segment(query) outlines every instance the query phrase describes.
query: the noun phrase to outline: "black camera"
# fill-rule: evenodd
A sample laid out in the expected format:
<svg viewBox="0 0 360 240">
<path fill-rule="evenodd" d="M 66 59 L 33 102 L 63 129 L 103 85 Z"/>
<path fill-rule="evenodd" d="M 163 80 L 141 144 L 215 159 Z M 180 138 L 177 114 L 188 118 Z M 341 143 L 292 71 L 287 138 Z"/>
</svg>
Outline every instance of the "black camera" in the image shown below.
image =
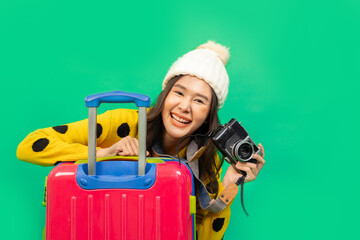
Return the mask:
<svg viewBox="0 0 360 240">
<path fill-rule="evenodd" d="M 262 156 L 263 154 L 260 148 L 254 143 L 245 129 L 235 119 L 231 119 L 228 123 L 224 125 L 220 125 L 218 129 L 215 132 L 211 139 L 216 146 L 219 150 L 226 158 L 225 158 L 230 164 L 235 163 L 239 161 L 248 162 L 252 162 L 256 163 L 256 160 L 252 159 L 253 154 L 258 154 Z"/>
</svg>

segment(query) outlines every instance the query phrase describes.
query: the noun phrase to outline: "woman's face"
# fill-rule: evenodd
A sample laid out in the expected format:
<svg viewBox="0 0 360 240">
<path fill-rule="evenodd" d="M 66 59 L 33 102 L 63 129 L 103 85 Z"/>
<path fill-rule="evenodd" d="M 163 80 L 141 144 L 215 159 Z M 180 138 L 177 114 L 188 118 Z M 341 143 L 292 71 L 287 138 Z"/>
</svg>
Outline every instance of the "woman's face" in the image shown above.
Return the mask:
<svg viewBox="0 0 360 240">
<path fill-rule="evenodd" d="M 212 94 L 212 89 L 205 81 L 193 76 L 185 75 L 178 80 L 173 86 L 165 100 L 162 112 L 162 118 L 165 129 L 165 139 L 180 139 L 195 132 L 206 120 L 210 110 Z"/>
</svg>

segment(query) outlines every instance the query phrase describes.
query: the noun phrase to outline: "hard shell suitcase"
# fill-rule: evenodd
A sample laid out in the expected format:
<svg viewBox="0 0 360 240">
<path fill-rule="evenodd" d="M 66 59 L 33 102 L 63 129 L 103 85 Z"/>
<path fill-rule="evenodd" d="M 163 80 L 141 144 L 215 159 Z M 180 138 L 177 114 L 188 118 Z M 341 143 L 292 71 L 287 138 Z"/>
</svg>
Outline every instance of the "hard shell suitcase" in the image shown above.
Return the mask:
<svg viewBox="0 0 360 240">
<path fill-rule="evenodd" d="M 55 167 L 50 173 L 47 180 L 46 215 L 46 240 L 66 239 L 73 240 L 148 239 L 195 239 L 195 218 L 196 200 L 194 194 L 194 183 L 191 171 L 187 165 L 170 159 L 151 158 L 146 160 L 145 154 L 146 124 L 146 109 L 149 105 L 150 100 L 147 96 L 116 91 L 108 93 L 92 95 L 86 98 L 86 104 L 89 109 L 89 163 L 76 164 L 72 163 L 62 163 Z M 103 102 L 134 102 L 139 108 L 139 159 L 131 157 L 115 157 L 109 158 L 104 161 L 95 162 L 96 132 L 96 108 Z"/>
</svg>

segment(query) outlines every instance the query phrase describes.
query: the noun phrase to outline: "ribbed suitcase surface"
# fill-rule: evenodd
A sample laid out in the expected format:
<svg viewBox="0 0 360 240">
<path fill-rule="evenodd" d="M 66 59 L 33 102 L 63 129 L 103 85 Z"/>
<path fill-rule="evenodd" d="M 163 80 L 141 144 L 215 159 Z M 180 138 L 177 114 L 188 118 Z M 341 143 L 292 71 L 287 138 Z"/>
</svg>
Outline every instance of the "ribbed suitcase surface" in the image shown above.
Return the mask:
<svg viewBox="0 0 360 240">
<path fill-rule="evenodd" d="M 87 164 L 74 164 L 64 163 L 54 168 L 48 176 L 47 184 L 46 239 L 51 240 L 63 239 L 75 240 L 146 239 L 150 240 L 157 239 L 194 239 L 194 216 L 195 202 L 193 184 L 191 172 L 186 165 L 173 161 L 166 161 L 162 163 L 148 163 L 146 167 L 146 174 L 142 176 L 136 176 L 137 162 L 115 161 L 97 162 L 97 176 L 87 176 Z"/>
</svg>

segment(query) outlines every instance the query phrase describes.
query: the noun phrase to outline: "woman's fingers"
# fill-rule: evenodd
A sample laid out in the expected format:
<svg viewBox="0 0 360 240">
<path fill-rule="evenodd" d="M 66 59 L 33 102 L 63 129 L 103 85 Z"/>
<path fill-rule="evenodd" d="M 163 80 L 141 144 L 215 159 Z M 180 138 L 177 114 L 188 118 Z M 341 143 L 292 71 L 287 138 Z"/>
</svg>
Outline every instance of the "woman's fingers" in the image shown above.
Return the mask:
<svg viewBox="0 0 360 240">
<path fill-rule="evenodd" d="M 265 153 L 263 145 L 260 143 L 259 142 L 259 146 L 263 154 L 262 156 L 263 160 L 265 157 Z"/>
<path fill-rule="evenodd" d="M 138 147 L 135 142 L 133 138 L 129 137 L 127 137 L 126 145 L 129 151 L 131 156 L 135 156 L 138 155 Z"/>
<path fill-rule="evenodd" d="M 136 138 L 134 138 L 127 136 L 119 141 L 118 143 L 117 150 L 117 155 L 124 156 L 138 156 L 139 152 L 139 148 L 138 141 Z"/>
<path fill-rule="evenodd" d="M 240 170 L 246 173 L 245 182 L 249 182 L 255 180 L 258 174 L 258 170 L 256 166 L 256 164 L 248 162 L 237 162 L 236 167 L 236 169 Z"/>
<path fill-rule="evenodd" d="M 254 154 L 252 158 L 256 160 L 257 160 L 256 166 L 259 172 L 261 170 L 265 163 L 265 162 L 264 158 L 257 154 Z"/>
<path fill-rule="evenodd" d="M 121 139 L 117 144 L 117 155 L 119 155 L 124 156 L 129 155 L 129 151 L 127 146 L 126 145 L 127 139 L 125 138 Z"/>
<path fill-rule="evenodd" d="M 122 156 L 138 156 L 139 152 L 139 147 L 138 140 L 129 136 L 126 136 L 128 137 L 123 138 L 116 143 L 114 144 L 110 147 L 106 148 L 100 148 L 97 150 L 96 155 L 98 158 L 101 157 L 106 157 L 119 155 Z M 146 152 L 147 157 L 149 153 L 150 152 Z"/>
<path fill-rule="evenodd" d="M 249 168 L 255 176 L 257 176 L 259 171 L 257 168 L 257 164 L 250 162 L 243 162 L 239 161 L 238 163 L 237 161 L 236 168 L 240 169 L 238 170 L 243 170 L 240 168 Z"/>
<path fill-rule="evenodd" d="M 131 138 L 132 144 L 133 145 L 131 145 L 134 150 L 136 156 L 140 155 L 139 154 L 139 144 L 138 139 L 134 138 Z M 146 152 L 146 156 L 149 156 L 150 154 L 147 150 Z"/>
<path fill-rule="evenodd" d="M 128 153 L 128 155 L 132 156 L 135 155 L 135 151 L 132 145 L 131 141 L 127 141 L 125 144 L 126 149 Z"/>
<path fill-rule="evenodd" d="M 138 140 L 135 138 L 131 138 L 132 145 L 131 143 L 131 145 L 134 151 L 136 156 L 140 155 L 139 154 L 139 147 Z"/>
</svg>

